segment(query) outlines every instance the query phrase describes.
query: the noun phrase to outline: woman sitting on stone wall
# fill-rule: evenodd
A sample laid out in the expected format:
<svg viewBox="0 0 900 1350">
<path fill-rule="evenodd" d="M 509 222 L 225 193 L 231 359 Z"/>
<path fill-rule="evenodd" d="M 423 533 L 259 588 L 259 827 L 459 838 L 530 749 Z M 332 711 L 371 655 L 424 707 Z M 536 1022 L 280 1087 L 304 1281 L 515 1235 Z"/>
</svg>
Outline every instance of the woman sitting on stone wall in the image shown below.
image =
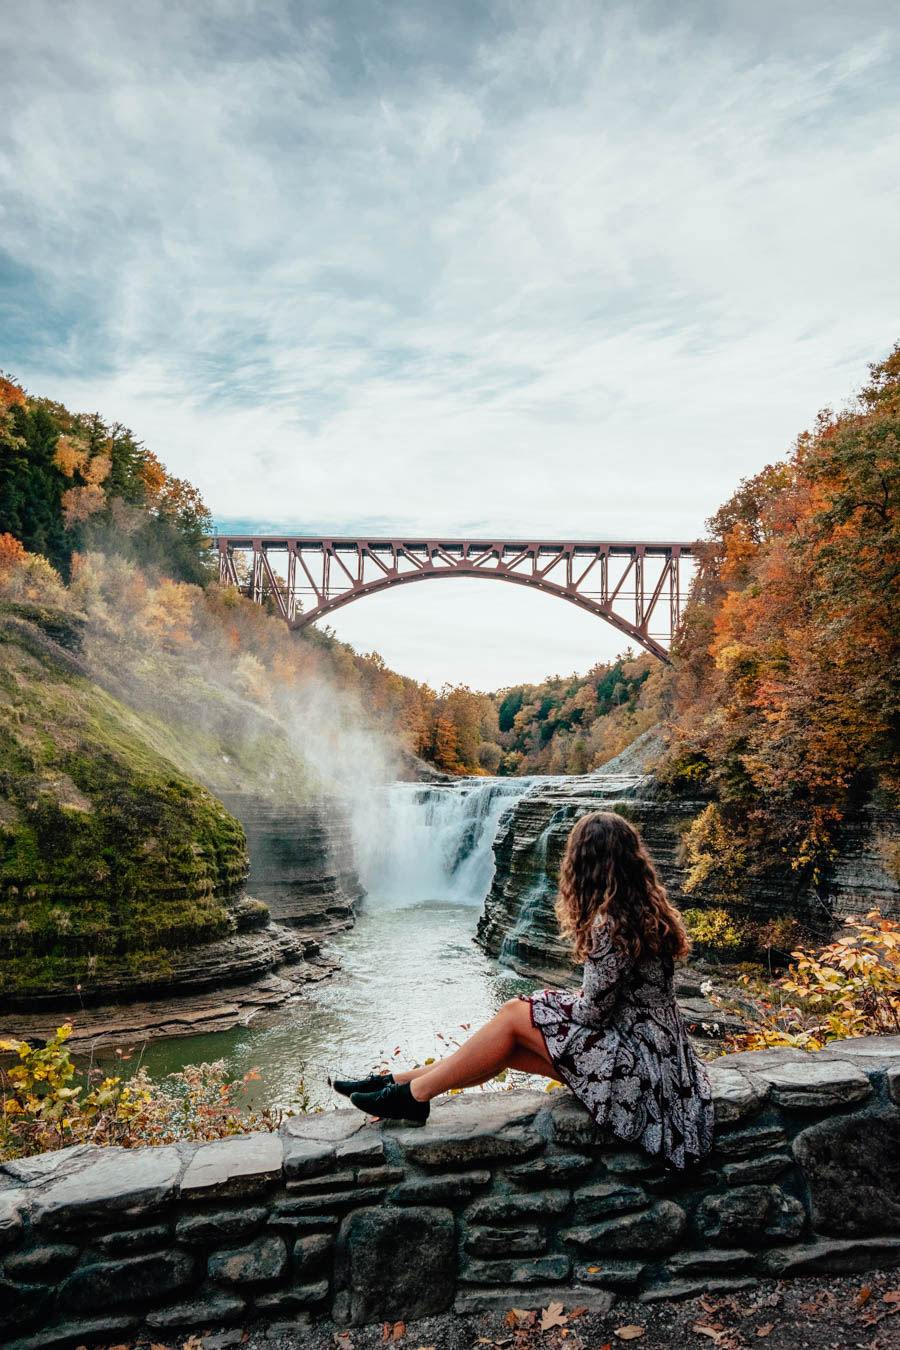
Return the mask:
<svg viewBox="0 0 900 1350">
<path fill-rule="evenodd" d="M 429 1066 L 352 1081 L 335 1080 L 332 1086 L 361 1110 L 377 1117 L 426 1123 L 432 1098 L 451 1089 L 482 1084 L 506 1067 L 561 1080 L 582 1101 L 598 1124 L 678 1170 L 698 1162 L 712 1148 L 714 1120 L 709 1077 L 688 1038 L 674 995 L 674 963 L 685 958 L 691 947 L 680 914 L 668 897 L 638 832 L 617 813 L 598 811 L 581 818 L 570 833 L 562 862 L 556 912 L 562 933 L 573 939 L 575 960 L 584 962 L 583 987 L 577 992 L 543 989 L 510 1000 L 457 1051 Z"/>
</svg>

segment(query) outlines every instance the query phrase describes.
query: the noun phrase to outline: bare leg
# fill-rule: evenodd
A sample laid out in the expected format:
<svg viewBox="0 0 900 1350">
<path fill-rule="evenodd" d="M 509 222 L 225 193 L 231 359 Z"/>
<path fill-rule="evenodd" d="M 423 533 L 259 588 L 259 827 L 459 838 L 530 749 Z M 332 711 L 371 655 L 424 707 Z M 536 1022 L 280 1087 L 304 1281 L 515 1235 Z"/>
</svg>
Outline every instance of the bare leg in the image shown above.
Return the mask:
<svg viewBox="0 0 900 1350">
<path fill-rule="evenodd" d="M 555 1067 L 545 1054 L 541 1055 L 519 1046 L 513 1053 L 507 1067 L 525 1073 L 557 1079 Z M 399 1083 L 409 1082 L 431 1071 L 436 1064 L 430 1064 L 410 1070 L 393 1072 L 394 1080 Z M 480 1074 L 470 1080 L 453 1085 L 459 1087 L 475 1086 L 485 1081 Z"/>
<path fill-rule="evenodd" d="M 496 1076 L 505 1067 L 516 1067 L 555 1078 L 555 1069 L 548 1057 L 541 1032 L 532 1026 L 529 1007 L 524 1000 L 510 999 L 489 1022 L 480 1028 L 455 1052 L 434 1064 L 396 1075 L 396 1081 L 410 1081 L 412 1095 L 418 1100 L 427 1100 L 451 1088 L 476 1085 Z"/>
</svg>

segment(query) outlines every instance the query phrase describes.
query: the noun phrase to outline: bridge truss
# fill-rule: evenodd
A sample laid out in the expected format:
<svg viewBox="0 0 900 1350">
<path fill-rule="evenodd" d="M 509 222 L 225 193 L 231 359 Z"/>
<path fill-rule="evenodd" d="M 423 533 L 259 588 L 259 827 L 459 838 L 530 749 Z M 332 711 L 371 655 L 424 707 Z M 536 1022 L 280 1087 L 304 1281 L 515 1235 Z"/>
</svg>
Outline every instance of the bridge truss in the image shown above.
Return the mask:
<svg viewBox="0 0 900 1350">
<path fill-rule="evenodd" d="M 684 566 L 691 567 L 691 546 L 685 543 L 540 540 L 410 539 L 217 535 L 219 581 L 235 586 L 256 603 L 271 603 L 292 629 L 301 629 L 359 598 L 401 585 L 441 577 L 492 578 L 530 587 L 566 600 L 609 623 L 664 661 L 681 616 L 689 579 Z"/>
</svg>

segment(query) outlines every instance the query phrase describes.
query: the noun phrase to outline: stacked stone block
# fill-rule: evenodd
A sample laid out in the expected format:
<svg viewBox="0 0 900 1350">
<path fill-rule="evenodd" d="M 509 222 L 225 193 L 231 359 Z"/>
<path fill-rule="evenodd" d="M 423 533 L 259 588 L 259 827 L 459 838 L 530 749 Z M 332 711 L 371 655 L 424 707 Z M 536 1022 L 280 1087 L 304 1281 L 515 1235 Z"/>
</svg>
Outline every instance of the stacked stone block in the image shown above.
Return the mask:
<svg viewBox="0 0 900 1350">
<path fill-rule="evenodd" d="M 225 1325 L 332 1317 L 340 1326 L 423 1316 L 453 1308 L 460 1313 L 560 1302 L 605 1310 L 623 1293 L 648 1301 L 751 1287 L 766 1276 L 853 1271 L 900 1263 L 900 1036 L 842 1041 L 813 1055 L 785 1048 L 723 1057 L 712 1065 L 718 1131 L 714 1153 L 690 1175 L 668 1171 L 598 1128 L 567 1090 L 468 1094 L 436 1103 L 426 1128 L 370 1122 L 353 1109 L 294 1117 L 279 1132 L 136 1150 L 77 1147 L 0 1167 L 0 1341 L 11 1350 L 46 1350 L 108 1337 Z"/>
</svg>

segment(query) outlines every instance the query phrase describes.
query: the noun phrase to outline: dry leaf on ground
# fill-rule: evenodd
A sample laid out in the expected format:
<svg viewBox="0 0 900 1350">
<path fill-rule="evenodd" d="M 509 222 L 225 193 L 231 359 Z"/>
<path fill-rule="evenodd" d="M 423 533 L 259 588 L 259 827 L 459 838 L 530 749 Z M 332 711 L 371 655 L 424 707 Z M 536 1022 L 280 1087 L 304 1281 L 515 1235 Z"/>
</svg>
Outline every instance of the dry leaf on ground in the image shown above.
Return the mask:
<svg viewBox="0 0 900 1350">
<path fill-rule="evenodd" d="M 636 1325 L 627 1325 L 615 1330 L 614 1334 L 621 1339 L 626 1340 L 636 1339 L 644 1334 L 644 1328 Z"/>
<path fill-rule="evenodd" d="M 722 1330 L 721 1326 L 712 1326 L 708 1324 L 698 1322 L 693 1324 L 692 1330 L 696 1333 L 718 1340 Z"/>
<path fill-rule="evenodd" d="M 775 1323 L 769 1323 L 756 1327 L 756 1333 L 757 1337 L 768 1337 L 774 1328 Z"/>
<path fill-rule="evenodd" d="M 405 1335 L 406 1327 L 404 1320 L 398 1320 L 393 1324 L 392 1339 L 395 1343 Z"/>
<path fill-rule="evenodd" d="M 860 1289 L 856 1304 L 857 1307 L 862 1307 L 870 1299 L 872 1292 L 872 1288 L 867 1286 Z"/>
<path fill-rule="evenodd" d="M 541 1331 L 546 1331 L 554 1327 L 562 1327 L 567 1324 L 568 1320 L 563 1311 L 563 1306 L 561 1302 L 552 1302 L 548 1307 L 542 1310 L 541 1315 Z"/>
<path fill-rule="evenodd" d="M 392 1325 L 388 1322 L 384 1322 L 383 1325 L 382 1336 L 381 1340 L 382 1344 L 386 1344 L 390 1340 L 392 1329 Z"/>
<path fill-rule="evenodd" d="M 900 1303 L 900 1290 L 893 1290 L 885 1293 L 882 1297 L 883 1301 L 889 1303 Z"/>
</svg>

